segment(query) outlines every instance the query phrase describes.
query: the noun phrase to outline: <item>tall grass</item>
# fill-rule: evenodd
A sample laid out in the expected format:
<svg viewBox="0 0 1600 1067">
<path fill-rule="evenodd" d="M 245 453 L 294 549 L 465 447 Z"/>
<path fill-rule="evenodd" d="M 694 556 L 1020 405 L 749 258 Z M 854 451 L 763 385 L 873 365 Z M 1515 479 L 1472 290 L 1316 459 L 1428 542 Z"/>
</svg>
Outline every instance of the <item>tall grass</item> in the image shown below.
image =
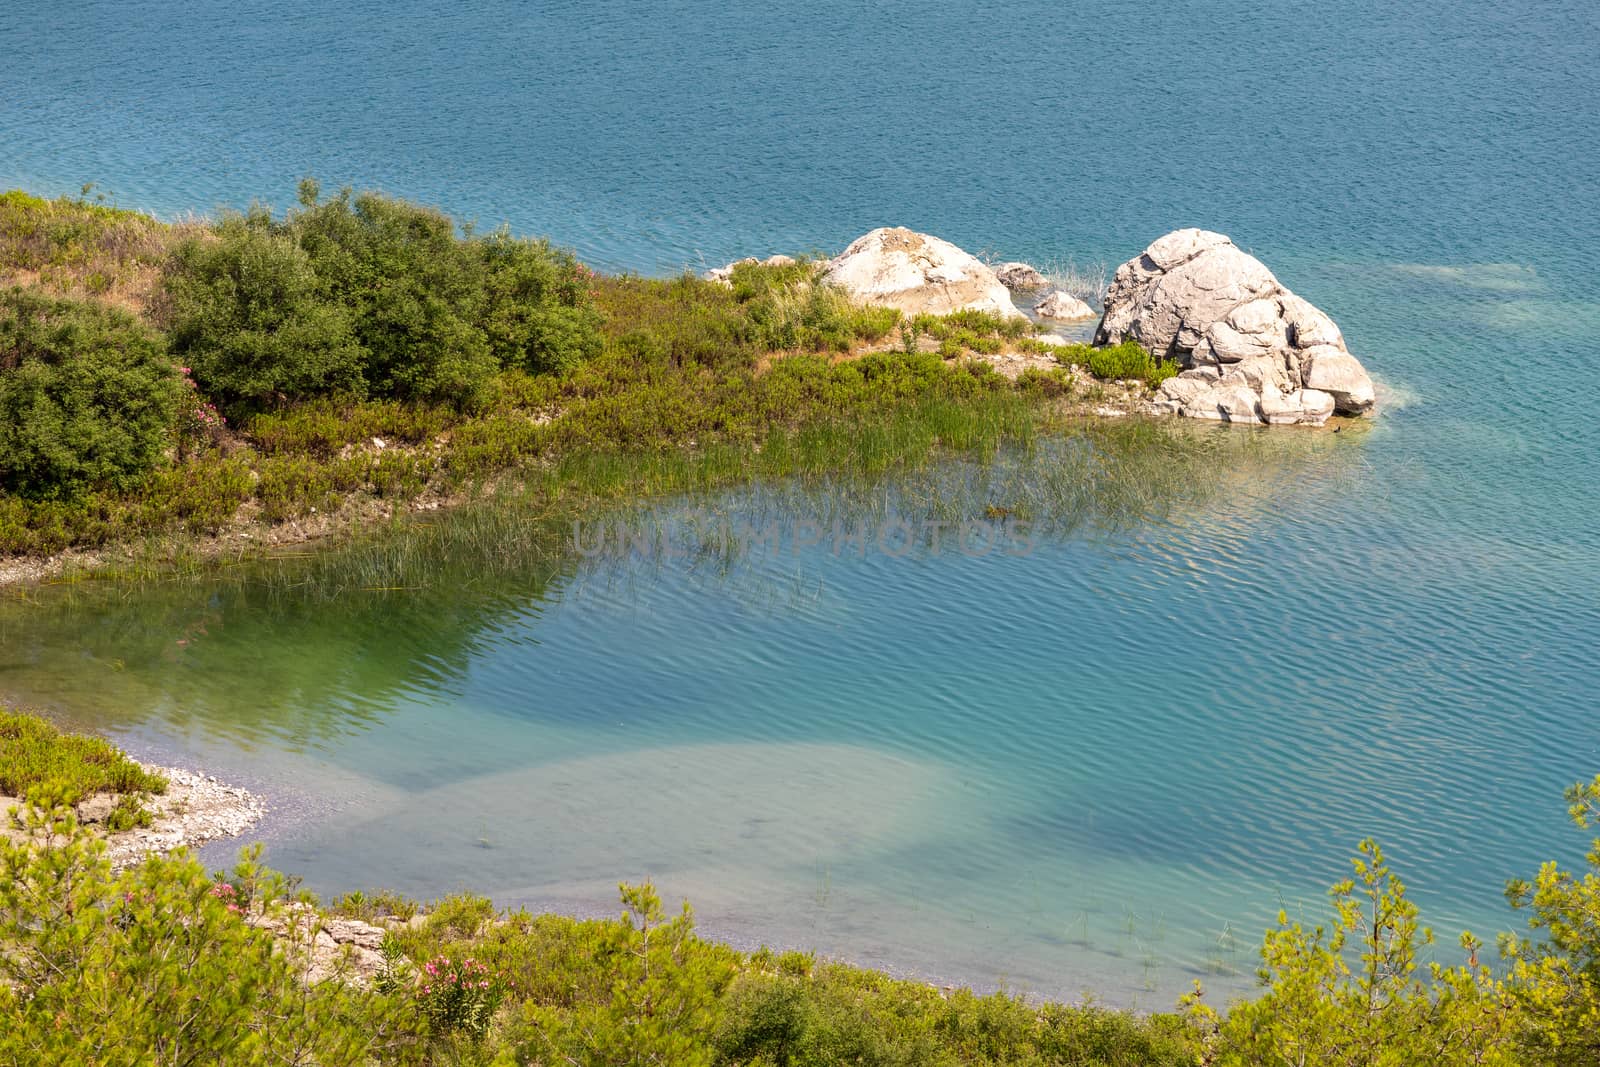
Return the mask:
<svg viewBox="0 0 1600 1067">
<path fill-rule="evenodd" d="M 162 223 L 146 215 L 79 198 L 42 199 L 16 190 L 0 193 L 0 284 L 33 284 L 55 294 L 89 298 L 140 313 L 151 312 L 159 294 L 161 267 L 179 241 L 204 231 L 201 222 Z"/>
<path fill-rule="evenodd" d="M 1105 261 L 1088 261 L 1081 263 L 1072 258 L 1051 260 L 1041 270 L 1050 288 L 1062 290 L 1080 299 L 1094 307 L 1103 307 L 1110 271 Z"/>
</svg>

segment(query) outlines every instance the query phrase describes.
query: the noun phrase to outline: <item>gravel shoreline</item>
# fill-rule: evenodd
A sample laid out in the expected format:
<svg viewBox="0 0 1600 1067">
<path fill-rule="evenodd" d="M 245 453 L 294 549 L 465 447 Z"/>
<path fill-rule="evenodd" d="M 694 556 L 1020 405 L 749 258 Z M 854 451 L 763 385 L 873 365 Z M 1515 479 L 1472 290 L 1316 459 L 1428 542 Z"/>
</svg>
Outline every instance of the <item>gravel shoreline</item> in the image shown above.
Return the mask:
<svg viewBox="0 0 1600 1067">
<path fill-rule="evenodd" d="M 216 778 L 179 768 L 140 763 L 145 770 L 163 776 L 169 781 L 166 793 L 147 797 L 143 803 L 152 816 L 151 825 L 121 832 L 104 834 L 108 856 L 115 870 L 133 866 L 149 854 L 164 855 L 180 848 L 195 848 L 210 841 L 240 836 L 259 824 L 267 810 L 263 799 L 243 788 L 227 785 Z M 114 795 L 99 794 L 77 804 L 79 822 L 92 828 L 101 828 L 118 800 Z M 0 795 L 0 838 L 21 839 L 26 836 L 11 826 L 5 813 L 22 806 L 21 799 Z"/>
<path fill-rule="evenodd" d="M 184 847 L 193 848 L 209 841 L 241 835 L 257 825 L 266 813 L 266 805 L 261 798 L 240 787 L 226 785 L 214 777 L 179 768 L 141 764 L 146 770 L 164 776 L 169 782 L 166 793 L 148 798 L 146 805 L 153 817 L 151 825 L 107 836 L 108 855 L 116 869 L 131 866 L 150 853 L 165 854 Z"/>
</svg>

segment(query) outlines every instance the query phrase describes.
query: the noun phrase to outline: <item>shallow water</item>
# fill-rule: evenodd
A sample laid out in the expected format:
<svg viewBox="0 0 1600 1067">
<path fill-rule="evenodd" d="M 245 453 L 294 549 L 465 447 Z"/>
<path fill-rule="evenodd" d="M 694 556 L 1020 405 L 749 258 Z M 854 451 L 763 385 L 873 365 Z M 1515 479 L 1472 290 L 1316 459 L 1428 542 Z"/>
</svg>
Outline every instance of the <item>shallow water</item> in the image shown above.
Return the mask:
<svg viewBox="0 0 1600 1067">
<path fill-rule="evenodd" d="M 1047 538 L 1028 556 L 793 550 L 793 536 L 733 560 L 534 558 L 487 574 L 468 556 L 409 590 L 328 592 L 327 584 L 168 583 L 117 592 L 47 591 L 0 607 L 0 691 L 302 800 L 266 827 L 275 861 L 327 891 L 381 883 L 424 895 L 470 886 L 502 899 L 608 912 L 615 881 L 651 874 L 726 937 L 804 945 L 943 978 L 1162 1006 L 1196 974 L 1242 989 L 1260 929 L 1281 904 L 1314 910 L 1358 838 L 1378 834 L 1447 944 L 1463 923 L 1489 933 L 1511 922 L 1498 897 L 1502 879 L 1582 850 L 1563 822 L 1559 788 L 1600 768 L 1593 641 L 1600 628 L 1595 414 L 1580 385 L 1596 332 L 1600 17 L 1589 3 L 1542 4 L 1537 18 L 1478 1 L 1432 10 L 1367 2 L 1316 11 L 1213 1 L 1172 14 L 1116 5 L 1077 19 L 1057 6 L 878 5 L 486 4 L 438 17 L 418 4 L 15 5 L 0 15 L 0 182 L 54 195 L 96 180 L 121 203 L 173 215 L 264 195 L 286 204 L 301 174 L 374 186 L 563 241 L 600 266 L 655 272 L 769 251 L 834 248 L 873 225 L 902 223 L 1012 257 L 1116 263 L 1180 224 L 1225 230 L 1336 319 L 1385 387 L 1385 411 L 1364 431 L 1214 458 L 1215 489 L 1134 522 Z M 804 519 L 806 505 L 745 494 L 681 507 Z"/>
</svg>

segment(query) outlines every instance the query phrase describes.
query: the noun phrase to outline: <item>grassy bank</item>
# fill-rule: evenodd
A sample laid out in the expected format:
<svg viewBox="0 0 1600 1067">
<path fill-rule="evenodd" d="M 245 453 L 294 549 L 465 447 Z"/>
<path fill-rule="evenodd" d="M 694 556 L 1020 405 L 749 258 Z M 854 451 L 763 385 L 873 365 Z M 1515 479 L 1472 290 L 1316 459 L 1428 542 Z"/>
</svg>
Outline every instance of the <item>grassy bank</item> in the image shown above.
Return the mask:
<svg viewBox="0 0 1600 1067">
<path fill-rule="evenodd" d="M 108 828 L 117 831 L 148 824 L 149 815 L 142 798 L 166 791 L 167 780 L 146 770 L 110 744 L 98 738 L 63 733 L 39 717 L 0 707 L 0 796 L 73 806 L 99 794 L 116 797 L 116 806 L 107 817 Z"/>
<path fill-rule="evenodd" d="M 298 211 L 173 225 L 81 200 L 44 201 L 15 192 L 0 196 L 0 286 L 0 377 L 0 554 L 35 556 L 154 538 L 190 538 L 253 526 L 269 541 L 462 500 L 495 485 L 526 484 L 565 498 L 673 491 L 688 481 L 777 477 L 845 464 L 875 471 L 917 465 L 936 453 L 982 454 L 1062 427 L 1106 397 L 1093 375 L 1155 382 L 1171 371 L 1132 346 L 1103 350 L 1041 344 L 1028 326 L 971 313 L 903 322 L 893 309 L 858 307 L 815 281 L 816 264 L 740 265 L 728 286 L 698 280 L 598 276 L 549 244 L 475 233 L 430 210 L 371 196 L 324 198 L 306 186 Z M 1009 380 L 980 357 L 1004 348 L 1032 352 L 1053 365 Z"/>
</svg>

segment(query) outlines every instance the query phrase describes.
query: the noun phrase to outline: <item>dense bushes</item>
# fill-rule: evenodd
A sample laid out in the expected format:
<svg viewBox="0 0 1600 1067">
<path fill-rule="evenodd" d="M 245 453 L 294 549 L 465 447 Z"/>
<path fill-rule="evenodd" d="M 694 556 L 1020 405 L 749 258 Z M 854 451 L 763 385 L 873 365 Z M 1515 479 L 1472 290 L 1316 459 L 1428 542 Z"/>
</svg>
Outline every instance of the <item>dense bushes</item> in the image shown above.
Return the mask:
<svg viewBox="0 0 1600 1067">
<path fill-rule="evenodd" d="M 309 985 L 305 951 L 284 952 L 271 934 L 244 921 L 246 913 L 270 906 L 283 885 L 245 861 L 230 882 L 214 881 L 190 858 L 154 859 L 121 874 L 113 874 L 100 846 L 84 835 L 65 809 L 30 812 L 27 821 L 37 848 L 0 838 L 0 1046 L 0 1064 L 144 1064 L 317 1064 L 325 1066 L 415 1062 L 422 1022 L 393 998 L 335 981 Z M 304 946 L 315 931 L 302 926 L 289 941 Z"/>
<path fill-rule="evenodd" d="M 210 395 L 227 403 L 264 406 L 275 398 L 305 397 L 337 392 L 358 395 L 364 391 L 363 352 L 356 340 L 349 311 L 329 298 L 326 285 L 317 275 L 309 255 L 290 236 L 273 231 L 266 219 L 235 216 L 222 220 L 212 237 L 192 240 L 179 248 L 169 282 L 173 348 L 191 365 L 196 382 Z"/>
<path fill-rule="evenodd" d="M 18 289 L 0 291 L 0 489 L 37 499 L 68 495 L 89 485 L 127 486 L 156 463 L 167 448 L 183 386 L 160 337 L 126 314 L 95 305 L 55 299 Z"/>
<path fill-rule="evenodd" d="M 278 221 L 262 208 L 224 219 L 213 236 L 194 238 L 178 250 L 169 282 L 174 352 L 190 364 L 202 389 L 234 406 L 259 410 L 277 402 L 333 395 L 444 402 L 468 411 L 483 407 L 502 366 L 544 371 L 568 369 L 599 351 L 598 319 L 587 286 L 588 273 L 571 255 L 542 241 L 515 240 L 505 233 L 458 236 L 453 222 L 440 212 L 367 192 L 318 202 L 314 183 L 304 183 L 301 209 Z"/>
</svg>

